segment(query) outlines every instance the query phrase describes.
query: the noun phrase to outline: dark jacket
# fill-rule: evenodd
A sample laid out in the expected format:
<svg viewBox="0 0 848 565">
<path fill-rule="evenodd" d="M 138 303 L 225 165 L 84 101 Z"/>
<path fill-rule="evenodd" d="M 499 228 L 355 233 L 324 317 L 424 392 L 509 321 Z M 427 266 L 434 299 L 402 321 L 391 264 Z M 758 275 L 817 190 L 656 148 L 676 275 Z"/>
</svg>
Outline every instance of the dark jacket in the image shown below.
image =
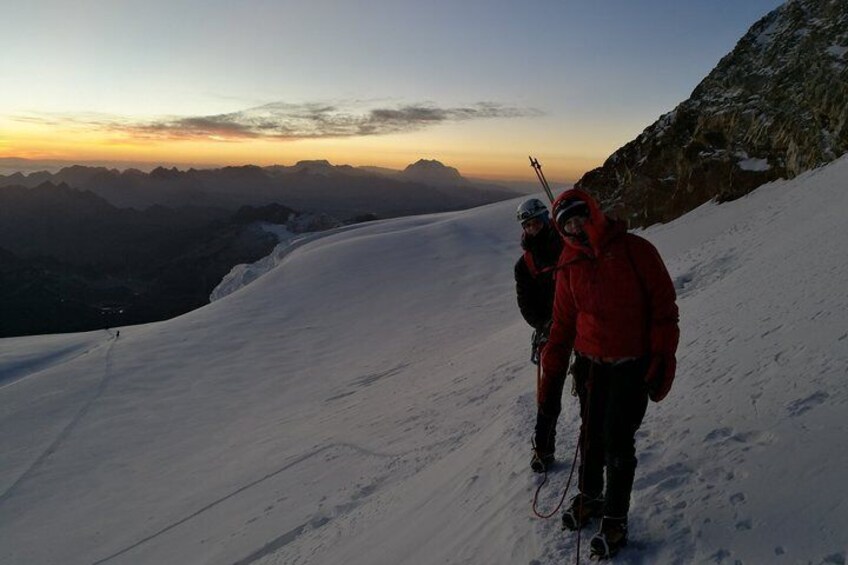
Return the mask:
<svg viewBox="0 0 848 565">
<path fill-rule="evenodd" d="M 515 265 L 516 292 L 518 305 L 522 315 L 529 325 L 541 332 L 546 333 L 552 314 L 555 287 L 554 274 L 562 247 L 562 240 L 550 222 L 534 238 L 522 235 L 522 248 L 525 252 Z"/>
</svg>

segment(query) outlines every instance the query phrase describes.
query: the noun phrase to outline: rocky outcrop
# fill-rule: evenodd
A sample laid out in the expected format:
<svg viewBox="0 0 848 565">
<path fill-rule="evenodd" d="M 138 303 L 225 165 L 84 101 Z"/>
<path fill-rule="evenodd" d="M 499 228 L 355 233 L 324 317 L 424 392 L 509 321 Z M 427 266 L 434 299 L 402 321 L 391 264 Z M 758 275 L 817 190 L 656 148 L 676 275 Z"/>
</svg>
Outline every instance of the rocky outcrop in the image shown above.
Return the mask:
<svg viewBox="0 0 848 565">
<path fill-rule="evenodd" d="M 639 226 L 668 221 L 713 198 L 723 201 L 734 199 L 773 179 L 790 177 L 827 163 L 848 151 L 848 4 L 843 0 L 791 0 L 756 23 L 735 47 L 695 89 L 690 98 L 646 129 L 642 134 L 609 157 L 602 167 L 586 173 L 576 185 L 596 195 L 609 210 Z"/>
</svg>

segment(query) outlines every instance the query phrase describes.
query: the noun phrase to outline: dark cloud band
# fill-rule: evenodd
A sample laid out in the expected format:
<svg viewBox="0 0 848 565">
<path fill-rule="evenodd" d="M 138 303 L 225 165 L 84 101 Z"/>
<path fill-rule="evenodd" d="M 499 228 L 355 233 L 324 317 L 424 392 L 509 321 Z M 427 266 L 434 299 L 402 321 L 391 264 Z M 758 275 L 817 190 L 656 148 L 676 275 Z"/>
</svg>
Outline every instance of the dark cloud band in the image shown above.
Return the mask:
<svg viewBox="0 0 848 565">
<path fill-rule="evenodd" d="M 257 139 L 269 139 L 288 140 L 371 136 L 414 131 L 444 123 L 483 119 L 515 118 L 542 115 L 538 110 L 509 107 L 494 103 L 482 102 L 465 107 L 442 108 L 432 104 L 405 105 L 392 108 L 359 108 L 354 104 L 290 104 L 278 102 L 232 113 L 206 116 L 171 118 L 143 122 L 89 117 L 64 118 L 66 122 L 98 129 L 124 133 L 134 137 L 157 139 L 208 139 L 226 141 Z M 29 117 L 19 119 L 56 125 L 57 118 L 52 116 L 39 118 Z"/>
</svg>

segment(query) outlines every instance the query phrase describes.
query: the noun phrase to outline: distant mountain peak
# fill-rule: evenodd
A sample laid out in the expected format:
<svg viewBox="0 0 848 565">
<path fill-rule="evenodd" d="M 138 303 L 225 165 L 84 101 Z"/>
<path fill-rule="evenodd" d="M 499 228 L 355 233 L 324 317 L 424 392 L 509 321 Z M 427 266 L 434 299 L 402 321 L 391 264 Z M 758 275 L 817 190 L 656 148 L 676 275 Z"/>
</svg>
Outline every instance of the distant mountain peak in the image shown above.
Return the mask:
<svg viewBox="0 0 848 565">
<path fill-rule="evenodd" d="M 406 169 L 427 167 L 428 168 L 446 168 L 444 164 L 437 160 L 433 159 L 426 159 L 422 158 L 412 164 L 408 165 Z"/>
<path fill-rule="evenodd" d="M 437 160 L 420 159 L 416 162 L 407 166 L 401 174 L 401 177 L 408 180 L 439 186 L 462 185 L 469 183 L 459 172 L 456 168 L 447 166 Z"/>
<path fill-rule="evenodd" d="M 168 168 L 160 166 L 152 170 L 149 174 L 151 178 L 159 180 L 172 180 L 179 179 L 182 174 L 176 167 Z"/>
<path fill-rule="evenodd" d="M 317 160 L 302 160 L 297 162 L 291 169 L 294 172 L 298 172 L 306 174 L 325 176 L 328 176 L 335 172 L 337 168 L 327 160 L 323 159 L 319 159 Z"/>
<path fill-rule="evenodd" d="M 298 167 L 312 167 L 316 166 L 327 167 L 334 167 L 328 160 L 324 159 L 319 159 L 315 160 L 300 160 L 293 166 Z"/>
</svg>

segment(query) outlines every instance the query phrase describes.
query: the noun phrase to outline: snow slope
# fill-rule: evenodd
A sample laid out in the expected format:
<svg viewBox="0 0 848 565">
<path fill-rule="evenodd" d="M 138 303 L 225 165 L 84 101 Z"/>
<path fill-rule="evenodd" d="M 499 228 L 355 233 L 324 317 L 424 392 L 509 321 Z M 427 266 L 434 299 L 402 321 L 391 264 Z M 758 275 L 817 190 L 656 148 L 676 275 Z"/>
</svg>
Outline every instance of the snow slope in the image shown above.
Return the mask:
<svg viewBox="0 0 848 565">
<path fill-rule="evenodd" d="M 529 333 L 514 305 L 512 267 L 519 254 L 513 201 L 461 212 L 383 221 L 329 234 L 291 250 L 263 277 L 206 307 L 170 321 L 101 332 L 0 340 L 0 563 L 238 563 L 242 564 L 513 563 L 545 564 L 575 561 L 574 536 L 531 514 L 531 498 L 541 478 L 529 472 L 529 440 L 534 417 L 535 373 L 527 361 Z M 651 404 L 638 440 L 639 465 L 631 513 L 631 544 L 616 563 L 845 563 L 848 526 L 845 474 L 848 467 L 848 306 L 843 288 L 848 277 L 848 161 L 844 158 L 827 167 L 762 188 L 740 200 L 720 206 L 707 204 L 674 222 L 644 232 L 662 251 L 679 291 L 682 332 L 677 383 L 666 402 Z M 559 428 L 559 457 L 569 463 L 577 433 L 576 401 L 568 398 Z M 568 474 L 564 464 L 542 492 L 543 511 L 556 505 Z"/>
</svg>

